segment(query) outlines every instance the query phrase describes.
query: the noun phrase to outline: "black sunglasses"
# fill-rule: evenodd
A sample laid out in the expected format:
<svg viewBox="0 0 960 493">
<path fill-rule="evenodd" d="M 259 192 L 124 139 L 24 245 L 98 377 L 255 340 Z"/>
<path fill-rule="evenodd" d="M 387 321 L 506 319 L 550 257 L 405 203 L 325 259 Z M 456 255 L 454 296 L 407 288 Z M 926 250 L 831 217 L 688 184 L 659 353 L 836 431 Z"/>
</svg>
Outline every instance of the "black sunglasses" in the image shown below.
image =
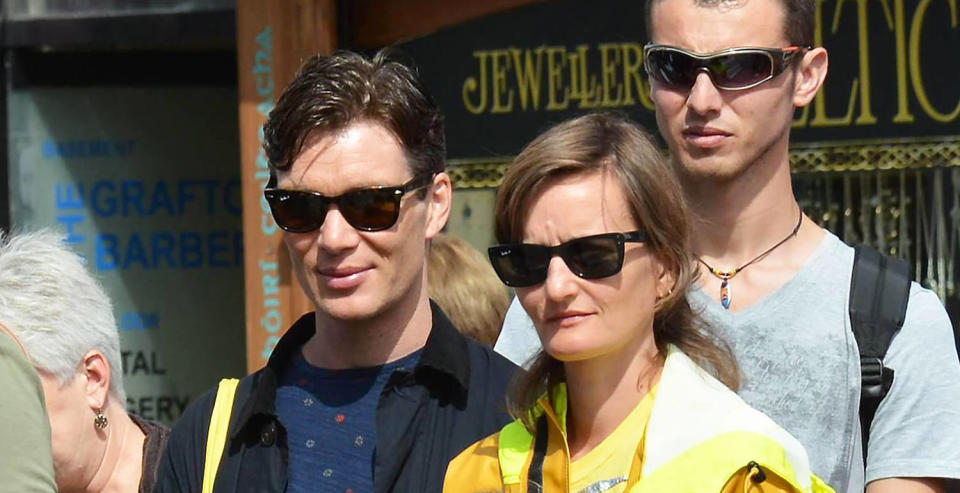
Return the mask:
<svg viewBox="0 0 960 493">
<path fill-rule="evenodd" d="M 264 195 L 270 206 L 274 218 L 279 227 L 288 232 L 303 233 L 315 230 L 322 225 L 331 204 L 336 204 L 346 221 L 354 228 L 365 231 L 379 231 L 391 228 L 399 218 L 401 200 L 405 194 L 429 186 L 432 182 L 433 176 L 416 177 L 399 186 L 379 186 L 352 190 L 335 197 L 328 197 L 316 192 L 270 188 L 264 189 Z"/>
<path fill-rule="evenodd" d="M 702 55 L 674 47 L 649 43 L 644 48 L 644 67 L 649 77 L 669 87 L 688 90 L 693 87 L 699 73 L 704 70 L 717 88 L 727 90 L 742 90 L 754 87 L 776 77 L 786 69 L 793 56 L 812 47 L 791 46 L 780 49 L 768 48 L 735 48 Z"/>
<path fill-rule="evenodd" d="M 617 274 L 622 268 L 624 257 L 624 242 L 647 242 L 647 235 L 641 231 L 623 233 L 608 233 L 576 238 L 552 247 L 542 245 L 522 243 L 493 246 L 488 249 L 488 254 L 494 269 L 505 285 L 512 287 L 525 287 L 540 284 L 546 279 L 550 261 L 553 256 L 559 255 L 574 274 L 585 279 L 599 279 Z"/>
</svg>

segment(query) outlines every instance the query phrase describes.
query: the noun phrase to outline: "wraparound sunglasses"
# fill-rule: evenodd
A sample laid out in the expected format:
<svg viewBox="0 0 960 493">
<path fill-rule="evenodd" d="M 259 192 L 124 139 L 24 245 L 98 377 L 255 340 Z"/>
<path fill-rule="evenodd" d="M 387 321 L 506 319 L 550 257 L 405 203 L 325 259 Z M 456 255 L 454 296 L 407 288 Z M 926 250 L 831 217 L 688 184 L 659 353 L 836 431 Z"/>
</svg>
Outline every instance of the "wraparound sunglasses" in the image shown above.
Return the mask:
<svg viewBox="0 0 960 493">
<path fill-rule="evenodd" d="M 647 242 L 647 236 L 642 230 L 623 233 L 608 233 L 576 238 L 555 246 L 521 243 L 493 246 L 488 249 L 488 254 L 495 271 L 503 282 L 509 287 L 525 287 L 540 284 L 546 279 L 550 261 L 553 256 L 560 256 L 571 271 L 579 277 L 586 279 L 598 279 L 613 276 L 622 270 L 624 258 L 624 243 L 629 242 Z"/>
<path fill-rule="evenodd" d="M 707 54 L 697 54 L 676 47 L 649 43 L 644 48 L 644 67 L 649 77 L 672 88 L 689 90 L 694 84 L 699 73 L 704 70 L 717 88 L 728 90 L 745 90 L 756 86 L 774 78 L 785 70 L 795 55 L 812 48 L 808 46 L 790 46 L 783 48 L 734 48 Z"/>
<path fill-rule="evenodd" d="M 327 197 L 317 192 L 269 188 L 264 191 L 264 195 L 270 206 L 274 218 L 279 227 L 288 232 L 303 233 L 318 229 L 323 223 L 331 204 L 336 204 L 340 212 L 349 224 L 356 229 L 366 231 L 379 231 L 391 228 L 397 221 L 399 217 L 401 201 L 405 194 L 429 186 L 432 182 L 433 176 L 416 177 L 399 186 L 378 186 L 353 190 L 334 197 Z"/>
</svg>

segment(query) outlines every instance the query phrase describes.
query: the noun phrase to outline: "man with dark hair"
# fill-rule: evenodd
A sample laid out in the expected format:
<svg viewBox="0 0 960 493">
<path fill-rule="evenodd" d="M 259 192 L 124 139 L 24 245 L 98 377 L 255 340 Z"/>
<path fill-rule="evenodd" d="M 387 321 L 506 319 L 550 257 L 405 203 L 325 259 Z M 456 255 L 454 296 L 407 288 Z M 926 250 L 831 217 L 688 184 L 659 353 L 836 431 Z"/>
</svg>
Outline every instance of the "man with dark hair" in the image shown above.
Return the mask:
<svg viewBox="0 0 960 493">
<path fill-rule="evenodd" d="M 391 492 L 440 491 L 448 461 L 471 443 L 497 430 L 509 420 L 503 405 L 506 385 L 516 366 L 460 334 L 428 296 L 426 259 L 430 240 L 441 231 L 450 213 L 452 186 L 445 169 L 445 144 L 441 115 L 414 71 L 383 52 L 370 59 L 348 51 L 309 59 L 279 99 L 264 128 L 264 146 L 274 174 L 265 193 L 289 251 L 299 282 L 316 309 L 296 322 L 279 341 L 265 368 L 240 381 L 217 479 L 217 491 L 292 492 Z M 183 416 L 171 436 L 156 492 L 199 492 L 203 481 L 204 453 L 216 393 L 201 398 Z"/>
<path fill-rule="evenodd" d="M 646 20 L 651 41 L 643 51 L 659 128 L 697 219 L 693 237 L 701 268 L 700 286 L 688 299 L 734 348 L 744 376 L 740 396 L 798 437 L 807 450 L 815 473 L 841 492 L 900 493 L 945 491 L 945 478 L 960 478 L 960 371 L 949 319 L 936 295 L 914 283 L 910 288 L 905 323 L 890 345 L 883 364 L 895 371 L 891 390 L 881 402 L 872 422 L 865 461 L 861 448 L 860 403 L 860 357 L 847 312 L 854 251 L 803 214 L 792 191 L 789 157 L 789 137 L 795 109 L 811 103 L 828 72 L 828 51 L 813 45 L 815 0 L 649 0 Z M 517 339 L 516 314 L 509 314 L 498 349 L 512 354 L 514 361 L 523 361 L 525 353 Z"/>
</svg>

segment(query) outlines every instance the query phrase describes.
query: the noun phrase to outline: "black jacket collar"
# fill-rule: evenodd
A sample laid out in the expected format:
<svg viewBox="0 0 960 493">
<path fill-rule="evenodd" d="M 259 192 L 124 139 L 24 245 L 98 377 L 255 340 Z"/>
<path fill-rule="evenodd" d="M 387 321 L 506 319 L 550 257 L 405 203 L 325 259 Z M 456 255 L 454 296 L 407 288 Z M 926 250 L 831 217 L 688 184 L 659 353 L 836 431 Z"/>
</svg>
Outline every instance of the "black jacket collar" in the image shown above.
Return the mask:
<svg viewBox="0 0 960 493">
<path fill-rule="evenodd" d="M 435 395 L 465 405 L 470 377 L 470 368 L 467 339 L 453 325 L 439 307 L 431 299 L 432 327 L 419 361 L 414 371 L 413 383 L 425 386 Z M 315 312 L 304 315 L 287 330 L 275 347 L 265 367 L 253 375 L 253 389 L 240 410 L 232 436 L 236 437 L 253 422 L 259 422 L 264 419 L 272 420 L 275 413 L 275 402 L 277 383 L 280 374 L 289 362 L 298 354 L 302 347 L 315 333 Z"/>
</svg>

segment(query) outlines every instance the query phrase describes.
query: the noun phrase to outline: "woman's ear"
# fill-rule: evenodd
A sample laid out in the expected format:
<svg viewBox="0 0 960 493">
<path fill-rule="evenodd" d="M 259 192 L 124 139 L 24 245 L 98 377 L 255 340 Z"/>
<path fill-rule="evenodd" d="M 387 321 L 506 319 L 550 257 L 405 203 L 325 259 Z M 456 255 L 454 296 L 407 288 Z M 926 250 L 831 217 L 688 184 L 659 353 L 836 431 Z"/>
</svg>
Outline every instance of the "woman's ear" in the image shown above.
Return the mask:
<svg viewBox="0 0 960 493">
<path fill-rule="evenodd" d="M 112 377 L 111 369 L 106 357 L 100 351 L 92 350 L 85 354 L 80 367 L 80 374 L 85 377 L 84 389 L 87 397 L 88 404 L 92 410 L 98 411 L 105 407 Z M 122 407 L 124 403 L 120 403 Z"/>
<path fill-rule="evenodd" d="M 664 255 L 657 255 L 657 278 L 656 285 L 657 301 L 664 300 L 672 295 L 677 282 L 679 268 L 673 260 Z"/>
</svg>

